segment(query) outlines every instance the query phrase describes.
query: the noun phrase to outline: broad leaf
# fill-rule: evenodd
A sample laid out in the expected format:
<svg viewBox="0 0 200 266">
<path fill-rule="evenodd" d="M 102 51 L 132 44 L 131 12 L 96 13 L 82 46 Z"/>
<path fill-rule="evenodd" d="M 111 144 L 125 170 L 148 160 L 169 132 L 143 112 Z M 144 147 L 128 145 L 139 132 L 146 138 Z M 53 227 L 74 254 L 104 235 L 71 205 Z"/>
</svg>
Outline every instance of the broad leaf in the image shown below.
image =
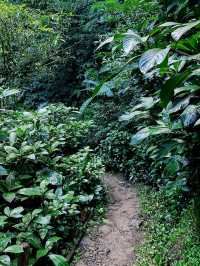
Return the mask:
<svg viewBox="0 0 200 266">
<path fill-rule="evenodd" d="M 198 107 L 194 105 L 189 105 L 184 111 L 181 116 L 181 120 L 182 120 L 184 126 L 187 127 L 194 125 L 199 118 L 200 116 L 200 111 Z"/>
<path fill-rule="evenodd" d="M 145 74 L 155 66 L 160 64 L 164 61 L 170 50 L 169 46 L 168 48 L 163 49 L 157 48 L 151 49 L 144 53 L 140 59 L 139 62 L 139 68 L 142 73 Z"/>
<path fill-rule="evenodd" d="M 179 86 L 185 81 L 189 78 L 190 74 L 190 71 L 185 71 L 185 72 L 178 74 L 175 76 L 166 81 L 166 82 L 163 86 L 161 90 L 160 96 L 161 100 L 161 103 L 163 107 L 166 107 L 167 105 L 170 101 L 174 95 L 174 89 Z"/>
<path fill-rule="evenodd" d="M 160 126 L 150 126 L 152 127 L 145 128 L 141 130 L 134 135 L 133 136 L 131 140 L 131 144 L 134 145 L 140 144 L 142 141 L 151 136 L 163 134 L 169 134 L 171 132 L 169 128 L 164 127 Z"/>
<path fill-rule="evenodd" d="M 142 37 L 138 35 L 138 34 L 131 30 L 128 30 L 123 41 L 123 49 L 126 55 L 127 55 L 133 50 L 137 47 L 137 45 L 143 42 L 143 41 Z"/>
<path fill-rule="evenodd" d="M 185 34 L 193 28 L 200 24 L 200 20 L 196 20 L 198 21 L 188 23 L 181 27 L 180 27 L 173 32 L 172 31 L 172 35 L 171 33 L 173 39 L 176 41 L 177 41 Z"/>
</svg>

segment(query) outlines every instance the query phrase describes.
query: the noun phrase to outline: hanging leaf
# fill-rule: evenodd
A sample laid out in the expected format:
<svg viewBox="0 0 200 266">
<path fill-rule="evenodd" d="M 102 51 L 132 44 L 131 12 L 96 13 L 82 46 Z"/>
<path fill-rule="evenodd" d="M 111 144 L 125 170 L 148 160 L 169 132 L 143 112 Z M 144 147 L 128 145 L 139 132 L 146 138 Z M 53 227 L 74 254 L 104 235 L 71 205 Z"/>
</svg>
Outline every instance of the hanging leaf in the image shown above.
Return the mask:
<svg viewBox="0 0 200 266">
<path fill-rule="evenodd" d="M 188 23 L 181 27 L 180 27 L 173 32 L 172 31 L 172 35 L 171 33 L 173 39 L 176 41 L 177 41 L 185 34 L 193 28 L 200 24 L 200 20 L 196 20 L 198 21 Z"/>
<path fill-rule="evenodd" d="M 138 44 L 142 43 L 145 39 L 138 35 L 138 34 L 131 30 L 128 30 L 126 34 L 125 35 L 124 33 L 125 37 L 123 41 L 123 49 L 125 54 L 127 55 L 138 46 Z"/>
<path fill-rule="evenodd" d="M 200 111 L 198 107 L 194 105 L 189 105 L 184 111 L 181 116 L 181 120 L 182 120 L 184 126 L 187 127 L 188 127 L 195 124 L 198 119 L 199 119 L 200 115 Z"/>
<path fill-rule="evenodd" d="M 166 107 L 167 105 L 170 101 L 174 95 L 174 89 L 179 86 L 185 81 L 189 78 L 190 74 L 190 71 L 185 71 L 185 72 L 178 74 L 171 78 L 166 81 L 166 82 L 161 89 L 160 97 L 161 99 L 161 103 L 163 107 Z"/>
<path fill-rule="evenodd" d="M 189 96 L 180 100 L 175 101 L 172 106 L 169 110 L 169 112 L 170 114 L 174 113 L 179 112 L 179 111 L 184 109 L 189 105 L 191 96 Z"/>
<path fill-rule="evenodd" d="M 180 23 L 174 22 L 166 22 L 162 24 L 158 27 L 169 27 L 182 25 Z"/>
<path fill-rule="evenodd" d="M 103 96 L 104 95 L 108 97 L 113 97 L 114 95 L 112 91 L 111 86 L 108 85 L 111 85 L 107 82 L 108 83 L 104 83 L 100 89 L 97 95 L 102 95 Z"/>
<path fill-rule="evenodd" d="M 112 42 L 113 42 L 114 38 L 114 36 L 110 37 L 105 40 L 99 44 L 99 46 L 95 49 L 98 50 L 107 44 L 108 44 Z"/>
<path fill-rule="evenodd" d="M 157 48 L 151 49 L 144 53 L 140 59 L 139 62 L 139 68 L 142 73 L 145 74 L 155 66 L 160 64 L 164 61 L 170 50 L 169 46 L 168 48 L 163 49 Z"/>
<path fill-rule="evenodd" d="M 134 135 L 133 136 L 131 140 L 131 144 L 134 145 L 140 144 L 142 141 L 151 136 L 153 136 L 163 134 L 168 134 L 172 131 L 170 129 L 165 127 L 159 126 L 150 126 L 152 127 L 145 128 L 141 130 Z"/>
<path fill-rule="evenodd" d="M 53 263 L 54 265 L 55 266 L 69 266 L 68 261 L 67 263 L 67 259 L 66 259 L 62 256 L 60 255 L 52 254 L 50 255 L 49 256 L 49 257 Z"/>
</svg>

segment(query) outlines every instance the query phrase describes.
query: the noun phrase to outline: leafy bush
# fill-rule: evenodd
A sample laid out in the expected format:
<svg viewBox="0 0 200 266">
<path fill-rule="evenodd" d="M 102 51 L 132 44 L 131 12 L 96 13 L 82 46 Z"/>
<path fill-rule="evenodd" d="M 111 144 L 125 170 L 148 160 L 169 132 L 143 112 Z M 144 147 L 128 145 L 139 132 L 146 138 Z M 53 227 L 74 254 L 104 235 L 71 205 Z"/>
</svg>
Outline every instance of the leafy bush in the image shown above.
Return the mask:
<svg viewBox="0 0 200 266">
<path fill-rule="evenodd" d="M 66 263 L 72 244 L 79 236 L 89 215 L 102 198 L 103 194 L 103 189 L 100 183 L 99 176 L 104 172 L 101 160 L 95 157 L 88 147 L 80 149 L 89 129 L 92 125 L 91 121 L 82 122 L 78 120 L 77 111 L 63 105 L 50 105 L 34 112 L 20 111 L 4 112 L 1 117 L 0 146 L 0 189 L 1 193 L 0 216 L 1 237 L 0 252 L 0 261 L 6 265 L 13 265 L 18 261 L 23 261 L 26 256 L 26 250 L 28 249 L 28 265 L 35 265 L 40 262 L 50 266 L 50 259 L 55 263 L 56 258 Z"/>
</svg>

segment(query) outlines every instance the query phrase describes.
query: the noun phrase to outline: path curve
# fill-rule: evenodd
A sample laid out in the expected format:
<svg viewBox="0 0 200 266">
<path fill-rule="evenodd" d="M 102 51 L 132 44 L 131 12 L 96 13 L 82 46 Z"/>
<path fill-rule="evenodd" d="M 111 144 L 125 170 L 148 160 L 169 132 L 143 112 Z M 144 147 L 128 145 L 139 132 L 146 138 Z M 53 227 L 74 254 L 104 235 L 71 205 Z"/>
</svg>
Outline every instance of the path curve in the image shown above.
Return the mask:
<svg viewBox="0 0 200 266">
<path fill-rule="evenodd" d="M 103 179 L 103 181 L 108 188 L 109 194 L 111 199 L 106 218 L 106 222 L 95 229 L 90 235 L 85 237 L 81 242 L 80 249 L 81 247 L 81 256 L 79 261 L 75 266 L 133 266 L 136 259 L 134 252 L 134 246 L 138 245 L 141 240 L 141 233 L 138 232 L 139 219 L 138 215 L 139 211 L 139 204 L 136 192 L 133 187 L 122 180 L 121 176 L 112 174 L 107 174 Z"/>
</svg>

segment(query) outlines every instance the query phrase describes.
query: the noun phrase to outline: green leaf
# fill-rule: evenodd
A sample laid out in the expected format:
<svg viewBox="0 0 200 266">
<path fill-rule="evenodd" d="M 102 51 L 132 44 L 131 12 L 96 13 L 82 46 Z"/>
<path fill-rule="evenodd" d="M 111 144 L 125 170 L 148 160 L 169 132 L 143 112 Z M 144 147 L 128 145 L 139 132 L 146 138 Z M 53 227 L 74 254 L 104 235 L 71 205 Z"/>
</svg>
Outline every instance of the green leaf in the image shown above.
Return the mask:
<svg viewBox="0 0 200 266">
<path fill-rule="evenodd" d="M 2 195 L 5 200 L 10 203 L 14 200 L 15 196 L 15 193 L 11 192 L 5 192 L 7 193 L 3 193 L 3 195 Z"/>
<path fill-rule="evenodd" d="M 161 89 L 160 97 L 161 99 L 161 103 L 163 107 L 166 107 L 167 105 L 170 101 L 174 95 L 174 89 L 179 86 L 185 81 L 188 79 L 191 73 L 190 71 L 186 71 L 182 73 L 180 73 L 178 74 L 166 81 L 162 88 Z"/>
<path fill-rule="evenodd" d="M 114 36 L 110 37 L 105 40 L 99 44 L 99 46 L 95 49 L 98 50 L 107 44 L 108 44 L 112 42 L 113 42 L 114 38 Z"/>
<path fill-rule="evenodd" d="M 178 26 L 182 24 L 175 22 L 174 22 L 166 22 L 162 24 L 158 27 L 165 27 Z"/>
<path fill-rule="evenodd" d="M 16 89 L 5 89 L 2 94 L 1 96 L 4 97 L 6 97 L 18 94 L 20 91 Z"/>
<path fill-rule="evenodd" d="M 172 131 L 170 129 L 165 127 L 159 126 L 150 126 L 152 127 L 145 128 L 136 133 L 136 134 L 132 136 L 131 143 L 132 145 L 136 145 L 141 143 L 142 141 L 151 136 L 153 136 L 163 134 L 168 134 Z"/>
<path fill-rule="evenodd" d="M 6 219 L 7 221 L 7 216 L 0 216 L 0 227 L 4 227 L 5 224 L 7 224 Z"/>
<path fill-rule="evenodd" d="M 35 160 L 36 158 L 35 154 L 31 154 L 25 157 L 30 160 Z"/>
<path fill-rule="evenodd" d="M 18 254 L 19 253 L 23 253 L 23 249 L 21 245 L 13 245 L 8 247 L 3 251 L 6 253 L 13 253 Z"/>
<path fill-rule="evenodd" d="M 36 256 L 37 260 L 42 257 L 46 256 L 48 254 L 49 250 L 45 248 L 43 248 L 38 250 L 37 251 Z"/>
<path fill-rule="evenodd" d="M 165 172 L 166 170 L 170 175 L 174 175 L 179 171 L 180 167 L 180 163 L 174 158 L 170 160 L 170 161 L 165 168 Z"/>
<path fill-rule="evenodd" d="M 131 30 L 128 30 L 126 34 L 125 35 L 124 33 L 125 37 L 123 41 L 123 49 L 125 54 L 128 55 L 131 51 L 137 47 L 137 45 L 143 42 L 143 39 L 138 34 Z"/>
<path fill-rule="evenodd" d="M 40 187 L 34 187 L 32 188 L 24 188 L 19 190 L 18 193 L 22 195 L 29 196 L 41 196 L 42 194 Z"/>
<path fill-rule="evenodd" d="M 10 258 L 10 257 L 6 255 L 2 255 L 1 257 L 0 255 L 0 264 L 1 266 L 5 266 L 10 265 L 10 261 L 11 263 Z"/>
<path fill-rule="evenodd" d="M 8 154 L 11 153 L 17 154 L 18 152 L 18 151 L 15 147 L 9 146 L 5 146 L 4 148 L 5 150 Z"/>
<path fill-rule="evenodd" d="M 184 126 L 187 127 L 192 126 L 196 123 L 200 116 L 200 111 L 198 107 L 194 105 L 189 105 L 184 111 L 181 116 L 181 120 L 182 120 Z"/>
<path fill-rule="evenodd" d="M 9 136 L 9 141 L 11 146 L 13 146 L 16 140 L 16 133 L 15 132 L 11 132 Z"/>
<path fill-rule="evenodd" d="M 139 62 L 139 68 L 142 73 L 145 74 L 155 66 L 160 64 L 164 61 L 170 50 L 170 48 L 168 47 L 164 49 L 157 48 L 151 49 L 144 53 L 140 59 Z"/>
<path fill-rule="evenodd" d="M 103 96 L 104 95 L 108 97 L 113 97 L 113 95 L 114 95 L 110 86 L 109 87 L 109 83 L 104 83 L 100 89 L 97 95 L 99 95 Z"/>
<path fill-rule="evenodd" d="M 60 255 L 52 254 L 50 255 L 49 256 L 49 257 L 53 263 L 54 265 L 55 266 L 69 266 L 68 261 L 67 263 L 67 259 L 66 259 L 62 256 Z"/>
<path fill-rule="evenodd" d="M 51 237 L 50 240 L 49 238 L 45 244 L 45 248 L 47 248 L 49 250 L 53 248 L 53 245 L 61 239 L 61 237 L 53 236 L 55 237 Z"/>
<path fill-rule="evenodd" d="M 8 175 L 7 171 L 4 167 L 0 165 L 0 176 L 4 176 Z"/>
<path fill-rule="evenodd" d="M 50 223 L 51 217 L 52 216 L 48 215 L 46 216 L 41 216 L 36 219 L 36 222 L 43 225 L 46 225 Z"/>
<path fill-rule="evenodd" d="M 176 41 L 177 41 L 185 34 L 190 30 L 200 24 L 200 20 L 196 20 L 198 21 L 188 23 L 181 27 L 180 27 L 174 31 L 173 31 L 171 35 L 172 35 L 172 38 Z"/>
<path fill-rule="evenodd" d="M 24 215 L 20 214 L 24 211 L 24 208 L 23 207 L 19 207 L 12 209 L 11 209 L 8 207 L 7 206 L 4 210 L 4 214 L 9 217 L 16 218 L 20 218 Z"/>
</svg>

